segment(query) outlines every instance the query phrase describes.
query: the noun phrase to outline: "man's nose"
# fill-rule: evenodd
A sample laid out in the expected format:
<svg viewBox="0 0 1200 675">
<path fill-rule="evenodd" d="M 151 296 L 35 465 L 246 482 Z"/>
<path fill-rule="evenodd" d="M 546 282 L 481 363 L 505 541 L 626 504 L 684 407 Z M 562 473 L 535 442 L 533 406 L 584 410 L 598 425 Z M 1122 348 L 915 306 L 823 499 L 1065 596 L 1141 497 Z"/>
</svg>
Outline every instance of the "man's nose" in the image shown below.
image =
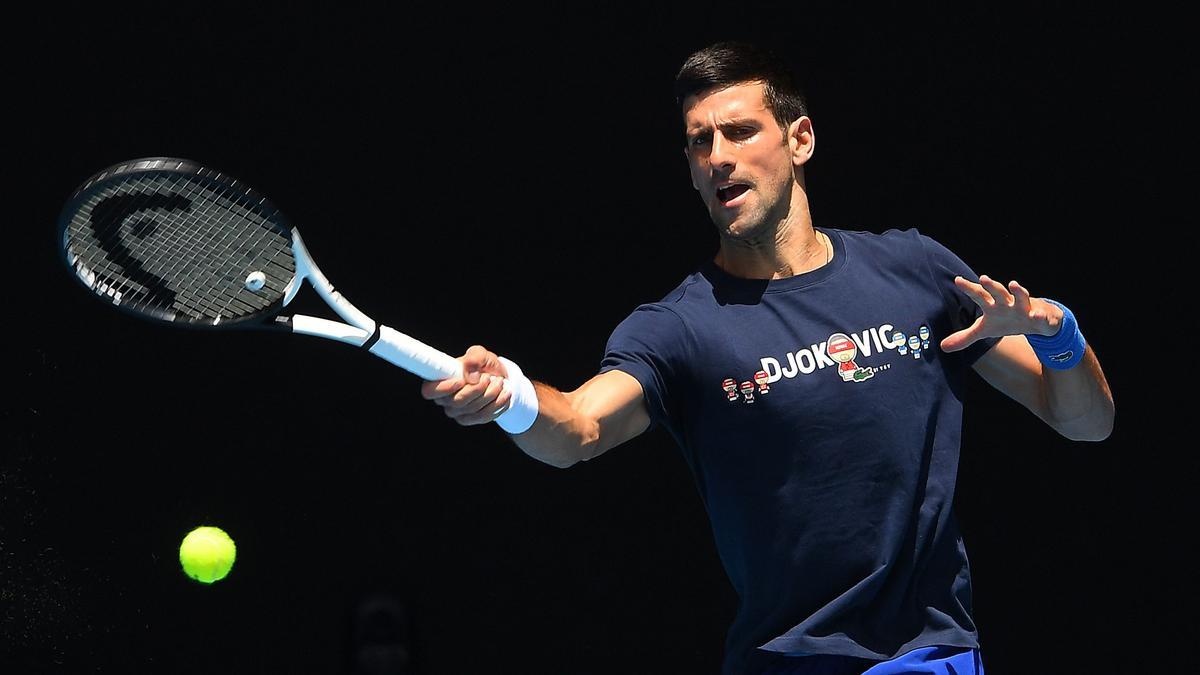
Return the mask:
<svg viewBox="0 0 1200 675">
<path fill-rule="evenodd" d="M 712 145 L 709 155 L 709 163 L 715 169 L 724 169 L 733 168 L 734 162 L 732 148 L 723 137 L 721 133 L 717 132 L 713 134 Z"/>
</svg>

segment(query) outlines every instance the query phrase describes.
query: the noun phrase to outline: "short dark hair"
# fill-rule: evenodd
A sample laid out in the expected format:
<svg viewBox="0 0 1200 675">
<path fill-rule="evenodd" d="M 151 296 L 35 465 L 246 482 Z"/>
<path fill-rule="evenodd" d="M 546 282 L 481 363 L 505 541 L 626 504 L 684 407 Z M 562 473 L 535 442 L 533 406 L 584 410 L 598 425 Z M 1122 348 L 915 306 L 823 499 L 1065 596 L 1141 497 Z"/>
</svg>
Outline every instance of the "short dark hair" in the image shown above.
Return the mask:
<svg viewBox="0 0 1200 675">
<path fill-rule="evenodd" d="M 782 129 L 786 130 L 789 124 L 800 117 L 808 114 L 807 105 L 790 67 L 775 53 L 765 47 L 745 42 L 726 41 L 713 44 L 692 54 L 687 59 L 675 79 L 674 93 L 678 110 L 682 110 L 683 102 L 687 97 L 711 89 L 755 82 L 763 82 L 765 103 Z"/>
</svg>

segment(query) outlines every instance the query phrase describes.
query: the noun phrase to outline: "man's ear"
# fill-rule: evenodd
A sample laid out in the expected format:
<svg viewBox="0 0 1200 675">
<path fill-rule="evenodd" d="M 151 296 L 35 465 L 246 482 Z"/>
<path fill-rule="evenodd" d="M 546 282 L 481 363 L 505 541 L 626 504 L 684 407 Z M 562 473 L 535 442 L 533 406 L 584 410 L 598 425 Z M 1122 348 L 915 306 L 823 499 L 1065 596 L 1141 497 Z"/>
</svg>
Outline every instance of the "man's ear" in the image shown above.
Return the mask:
<svg viewBox="0 0 1200 675">
<path fill-rule="evenodd" d="M 789 125 L 787 136 L 791 158 L 794 166 L 802 166 L 811 158 L 815 147 L 815 137 L 811 119 L 807 116 L 801 116 Z"/>
</svg>

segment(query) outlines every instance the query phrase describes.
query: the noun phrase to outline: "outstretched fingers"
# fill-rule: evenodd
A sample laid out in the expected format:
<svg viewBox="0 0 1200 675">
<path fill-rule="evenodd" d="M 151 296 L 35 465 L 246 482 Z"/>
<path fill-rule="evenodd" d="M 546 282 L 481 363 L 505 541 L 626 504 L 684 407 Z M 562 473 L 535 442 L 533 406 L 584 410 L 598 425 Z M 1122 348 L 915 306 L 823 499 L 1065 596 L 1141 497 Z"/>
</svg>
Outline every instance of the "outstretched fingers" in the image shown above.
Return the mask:
<svg viewBox="0 0 1200 675">
<path fill-rule="evenodd" d="M 1036 318 L 1036 311 L 1033 305 L 1031 296 L 1028 290 L 1021 285 L 1015 280 L 1009 282 L 1008 287 L 1014 298 L 1014 306 L 1026 316 L 1030 318 Z"/>
<path fill-rule="evenodd" d="M 1004 285 L 986 275 L 981 275 L 980 280 L 981 285 L 991 297 L 995 304 L 1007 307 L 1014 306 L 1014 297 Z"/>
<path fill-rule="evenodd" d="M 1041 333 L 1057 325 L 1052 318 L 1054 309 L 1044 301 L 1032 297 L 1027 289 L 1014 279 L 1006 285 L 986 275 L 980 275 L 978 284 L 959 276 L 955 278 L 955 285 L 970 297 L 983 311 L 983 321 L 978 321 L 971 328 L 949 337 L 944 342 L 944 350 L 953 351 L 969 345 L 971 341 L 983 337 L 1022 334 Z"/>
<path fill-rule="evenodd" d="M 973 343 L 981 337 L 980 333 L 982 329 L 983 321 L 983 317 L 978 317 L 971 326 L 956 332 L 948 336 L 941 341 L 940 346 L 944 352 L 953 352 L 961 350 Z"/>
<path fill-rule="evenodd" d="M 988 309 L 995 304 L 996 300 L 980 283 L 973 282 L 961 276 L 956 276 L 954 282 L 957 287 L 964 292 L 979 306 L 984 309 Z"/>
</svg>

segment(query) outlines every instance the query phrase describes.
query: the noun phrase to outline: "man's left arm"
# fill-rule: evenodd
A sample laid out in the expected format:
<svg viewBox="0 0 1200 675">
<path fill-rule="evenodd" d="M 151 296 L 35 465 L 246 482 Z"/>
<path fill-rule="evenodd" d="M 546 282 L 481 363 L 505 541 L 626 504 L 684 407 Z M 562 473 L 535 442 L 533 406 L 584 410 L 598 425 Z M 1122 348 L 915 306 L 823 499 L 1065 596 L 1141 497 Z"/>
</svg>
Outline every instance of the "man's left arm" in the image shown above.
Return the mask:
<svg viewBox="0 0 1200 675">
<path fill-rule="evenodd" d="M 982 312 L 973 325 L 949 336 L 940 343 L 946 352 L 958 351 L 984 337 L 1002 337 L 995 346 L 975 361 L 973 368 L 986 381 L 1001 392 L 1020 403 L 1065 437 L 1074 440 L 1101 441 L 1109 436 L 1113 428 L 1114 404 L 1110 390 L 1094 351 L 1082 341 L 1081 334 L 1071 341 L 1078 328 L 1062 306 L 1030 295 L 1017 281 L 1010 281 L 1007 287 L 983 274 L 978 284 L 956 276 L 955 285 L 979 306 Z M 1082 355 L 1071 359 L 1067 368 L 1055 364 L 1062 355 L 1050 353 L 1061 349 L 1068 355 L 1071 348 L 1082 349 Z M 1029 340 L 1054 343 L 1040 359 Z"/>
</svg>

